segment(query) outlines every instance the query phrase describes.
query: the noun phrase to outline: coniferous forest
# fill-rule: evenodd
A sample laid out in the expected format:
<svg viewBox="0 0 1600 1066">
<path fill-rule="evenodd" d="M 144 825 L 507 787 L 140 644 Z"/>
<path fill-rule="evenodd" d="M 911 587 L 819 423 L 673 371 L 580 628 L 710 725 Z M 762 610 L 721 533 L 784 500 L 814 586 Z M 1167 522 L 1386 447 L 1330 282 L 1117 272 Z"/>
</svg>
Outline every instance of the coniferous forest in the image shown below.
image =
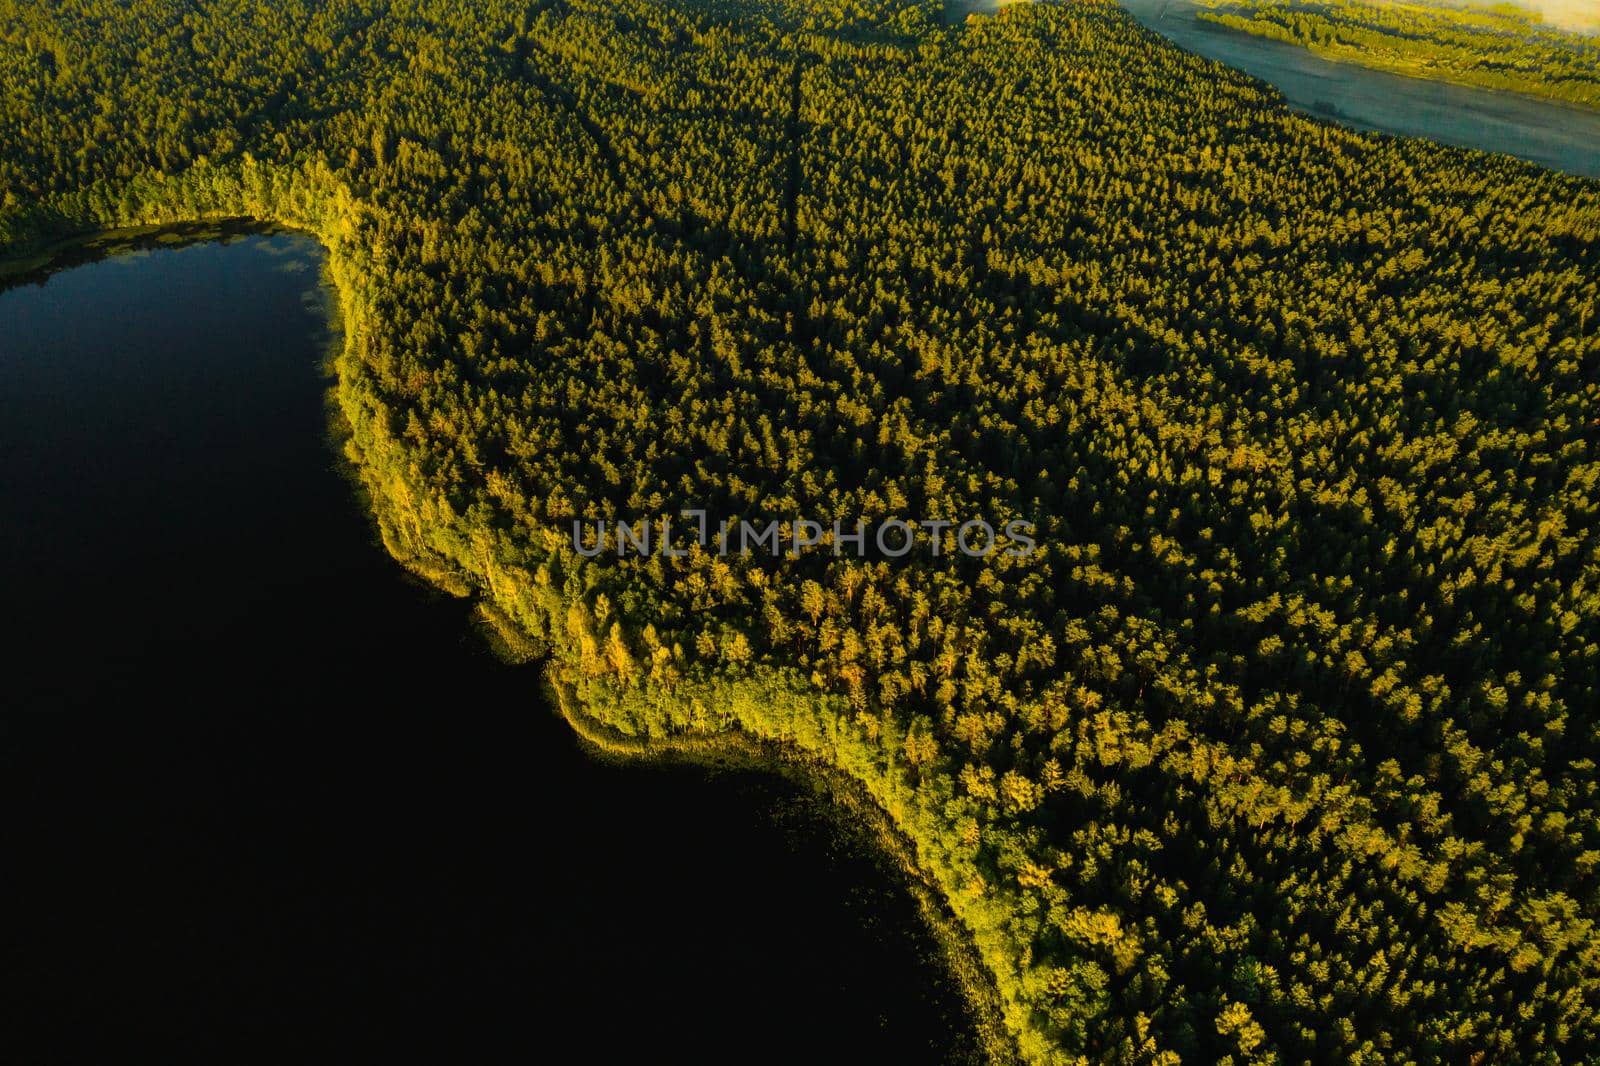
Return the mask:
<svg viewBox="0 0 1600 1066">
<path fill-rule="evenodd" d="M 1509 159 L 1347 130 L 1292 113 L 1270 87 L 1172 47 L 1103 0 L 1024 5 L 947 26 L 937 5 L 906 0 L 214 0 L 0 0 L 0 246 L 22 258 L 78 232 L 242 216 L 306 228 L 326 244 L 346 335 L 337 398 L 384 543 L 408 567 L 468 596 L 546 659 L 549 681 L 572 719 L 617 738 L 663 744 L 735 734 L 774 743 L 860 786 L 888 813 L 973 947 L 1003 1023 L 994 1054 L 1030 1062 L 1545 1063 L 1589 1061 L 1600 1041 L 1600 535 L 1600 185 Z M 751 521 L 949 520 L 941 553 L 630 553 L 578 551 L 573 521 L 677 522 L 684 507 Z M 1032 522 L 1036 551 L 968 556 L 947 544 L 967 519 Z"/>
</svg>

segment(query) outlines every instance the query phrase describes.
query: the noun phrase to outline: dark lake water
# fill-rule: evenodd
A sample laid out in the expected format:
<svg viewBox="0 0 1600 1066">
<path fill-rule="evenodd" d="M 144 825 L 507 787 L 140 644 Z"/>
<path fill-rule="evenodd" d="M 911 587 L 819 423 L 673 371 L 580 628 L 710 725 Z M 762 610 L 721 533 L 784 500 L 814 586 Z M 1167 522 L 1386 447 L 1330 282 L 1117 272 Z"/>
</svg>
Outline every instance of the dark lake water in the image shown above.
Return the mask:
<svg viewBox="0 0 1600 1066">
<path fill-rule="evenodd" d="M 329 342 L 319 247 L 303 236 L 259 234 L 109 258 L 0 292 L 0 579 L 5 590 L 5 696 L 0 705 L 0 1018 L 6 1060 L 34 1064 L 118 1060 L 225 1063 L 441 1061 L 948 1062 L 973 1055 L 971 1024 L 904 887 L 797 788 L 766 776 L 593 762 L 539 698 L 536 669 L 503 666 L 469 622 L 469 608 L 409 582 L 377 544 L 328 438 L 323 361 Z"/>
</svg>

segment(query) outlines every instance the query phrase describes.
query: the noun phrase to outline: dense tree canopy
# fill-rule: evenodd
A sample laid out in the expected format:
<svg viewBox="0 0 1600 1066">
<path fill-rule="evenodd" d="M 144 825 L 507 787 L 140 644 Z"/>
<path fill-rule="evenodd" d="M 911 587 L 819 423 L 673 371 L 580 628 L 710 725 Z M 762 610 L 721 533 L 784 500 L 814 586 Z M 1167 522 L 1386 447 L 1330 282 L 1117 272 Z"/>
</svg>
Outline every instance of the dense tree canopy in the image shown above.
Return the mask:
<svg viewBox="0 0 1600 1066">
<path fill-rule="evenodd" d="M 910 838 L 989 968 L 1018 1048 L 1027 1061 L 1540 1062 L 1581 1061 L 1600 1041 L 1600 808 L 1596 720 L 1600 609 L 1600 186 L 1504 158 L 1352 132 L 1296 116 L 1262 84 L 1169 46 L 1102 0 L 1018 7 L 947 30 L 929 5 L 898 0 L 551 0 L 531 7 L 494 0 L 0 0 L 0 240 L 19 250 L 88 228 L 248 213 L 313 228 L 329 246 L 348 331 L 339 393 L 374 509 L 393 553 L 448 587 L 473 591 L 545 650 L 562 697 L 606 727 L 643 737 L 738 729 L 788 744 L 862 781 Z M 579 555 L 569 536 L 574 519 L 673 519 L 688 506 L 723 518 L 1031 520 L 1038 550 L 987 555 Z"/>
</svg>

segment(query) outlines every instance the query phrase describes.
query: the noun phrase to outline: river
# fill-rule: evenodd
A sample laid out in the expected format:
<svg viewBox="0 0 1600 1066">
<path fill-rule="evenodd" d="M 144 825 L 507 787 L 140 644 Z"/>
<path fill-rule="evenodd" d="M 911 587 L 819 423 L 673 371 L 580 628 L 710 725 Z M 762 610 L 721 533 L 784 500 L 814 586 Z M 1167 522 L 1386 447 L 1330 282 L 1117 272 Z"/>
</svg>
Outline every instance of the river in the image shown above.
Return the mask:
<svg viewBox="0 0 1600 1066">
<path fill-rule="evenodd" d="M 1137 21 L 1193 53 L 1228 64 L 1275 86 L 1294 108 L 1359 129 L 1428 138 L 1455 146 L 1508 154 L 1573 174 L 1600 178 L 1600 112 L 1515 93 L 1469 87 L 1393 74 L 1324 59 L 1303 48 L 1241 33 L 1197 19 L 1201 6 L 1193 0 L 1118 0 Z"/>
<path fill-rule="evenodd" d="M 465 606 L 407 580 L 383 551 L 338 461 L 327 412 L 330 307 L 315 242 L 285 233 L 237 232 L 191 244 L 170 233 L 129 252 L 33 278 L 0 293 L 0 572 L 7 594 L 7 697 L 0 715 L 0 964 L 8 1061 L 98 1061 L 107 1048 L 164 1063 L 562 1060 L 573 1046 L 594 1061 L 963 1061 L 977 1055 L 970 1019 L 905 886 L 801 788 L 765 775 L 594 761 L 538 697 L 536 670 L 495 660 Z"/>
</svg>

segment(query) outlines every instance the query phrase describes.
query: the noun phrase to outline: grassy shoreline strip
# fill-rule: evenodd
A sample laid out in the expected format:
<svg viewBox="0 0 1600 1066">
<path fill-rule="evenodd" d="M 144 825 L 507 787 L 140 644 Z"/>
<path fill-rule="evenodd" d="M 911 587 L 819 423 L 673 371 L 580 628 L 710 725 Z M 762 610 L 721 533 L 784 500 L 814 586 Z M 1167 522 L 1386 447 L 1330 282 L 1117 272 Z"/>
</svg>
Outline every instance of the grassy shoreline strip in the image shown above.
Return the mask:
<svg viewBox="0 0 1600 1066">
<path fill-rule="evenodd" d="M 1401 35 L 1376 24 L 1364 28 L 1327 20 L 1313 8 L 1289 8 L 1286 13 L 1306 19 L 1327 36 L 1319 39 L 1305 23 L 1286 23 L 1273 16 L 1285 15 L 1279 8 L 1263 9 L 1251 0 L 1242 4 L 1203 4 L 1193 13 L 1197 25 L 1216 32 L 1231 32 L 1301 48 L 1321 59 L 1405 77 L 1494 92 L 1505 92 L 1542 103 L 1563 105 L 1590 114 L 1600 109 L 1600 90 L 1592 83 L 1577 82 L 1560 71 L 1538 72 L 1524 68 L 1507 68 L 1469 55 L 1463 50 L 1469 45 L 1497 44 L 1505 38 L 1498 32 L 1465 24 L 1454 27 L 1461 35 L 1456 41 L 1437 42 L 1430 52 L 1427 41 Z M 1360 32 L 1391 38 L 1387 46 L 1365 44 L 1339 33 Z M 1423 8 L 1440 28 L 1448 25 L 1442 18 L 1448 8 Z M 1530 30 L 1543 28 L 1543 24 L 1529 24 Z M 1560 53 L 1546 51 L 1547 59 Z"/>
</svg>

